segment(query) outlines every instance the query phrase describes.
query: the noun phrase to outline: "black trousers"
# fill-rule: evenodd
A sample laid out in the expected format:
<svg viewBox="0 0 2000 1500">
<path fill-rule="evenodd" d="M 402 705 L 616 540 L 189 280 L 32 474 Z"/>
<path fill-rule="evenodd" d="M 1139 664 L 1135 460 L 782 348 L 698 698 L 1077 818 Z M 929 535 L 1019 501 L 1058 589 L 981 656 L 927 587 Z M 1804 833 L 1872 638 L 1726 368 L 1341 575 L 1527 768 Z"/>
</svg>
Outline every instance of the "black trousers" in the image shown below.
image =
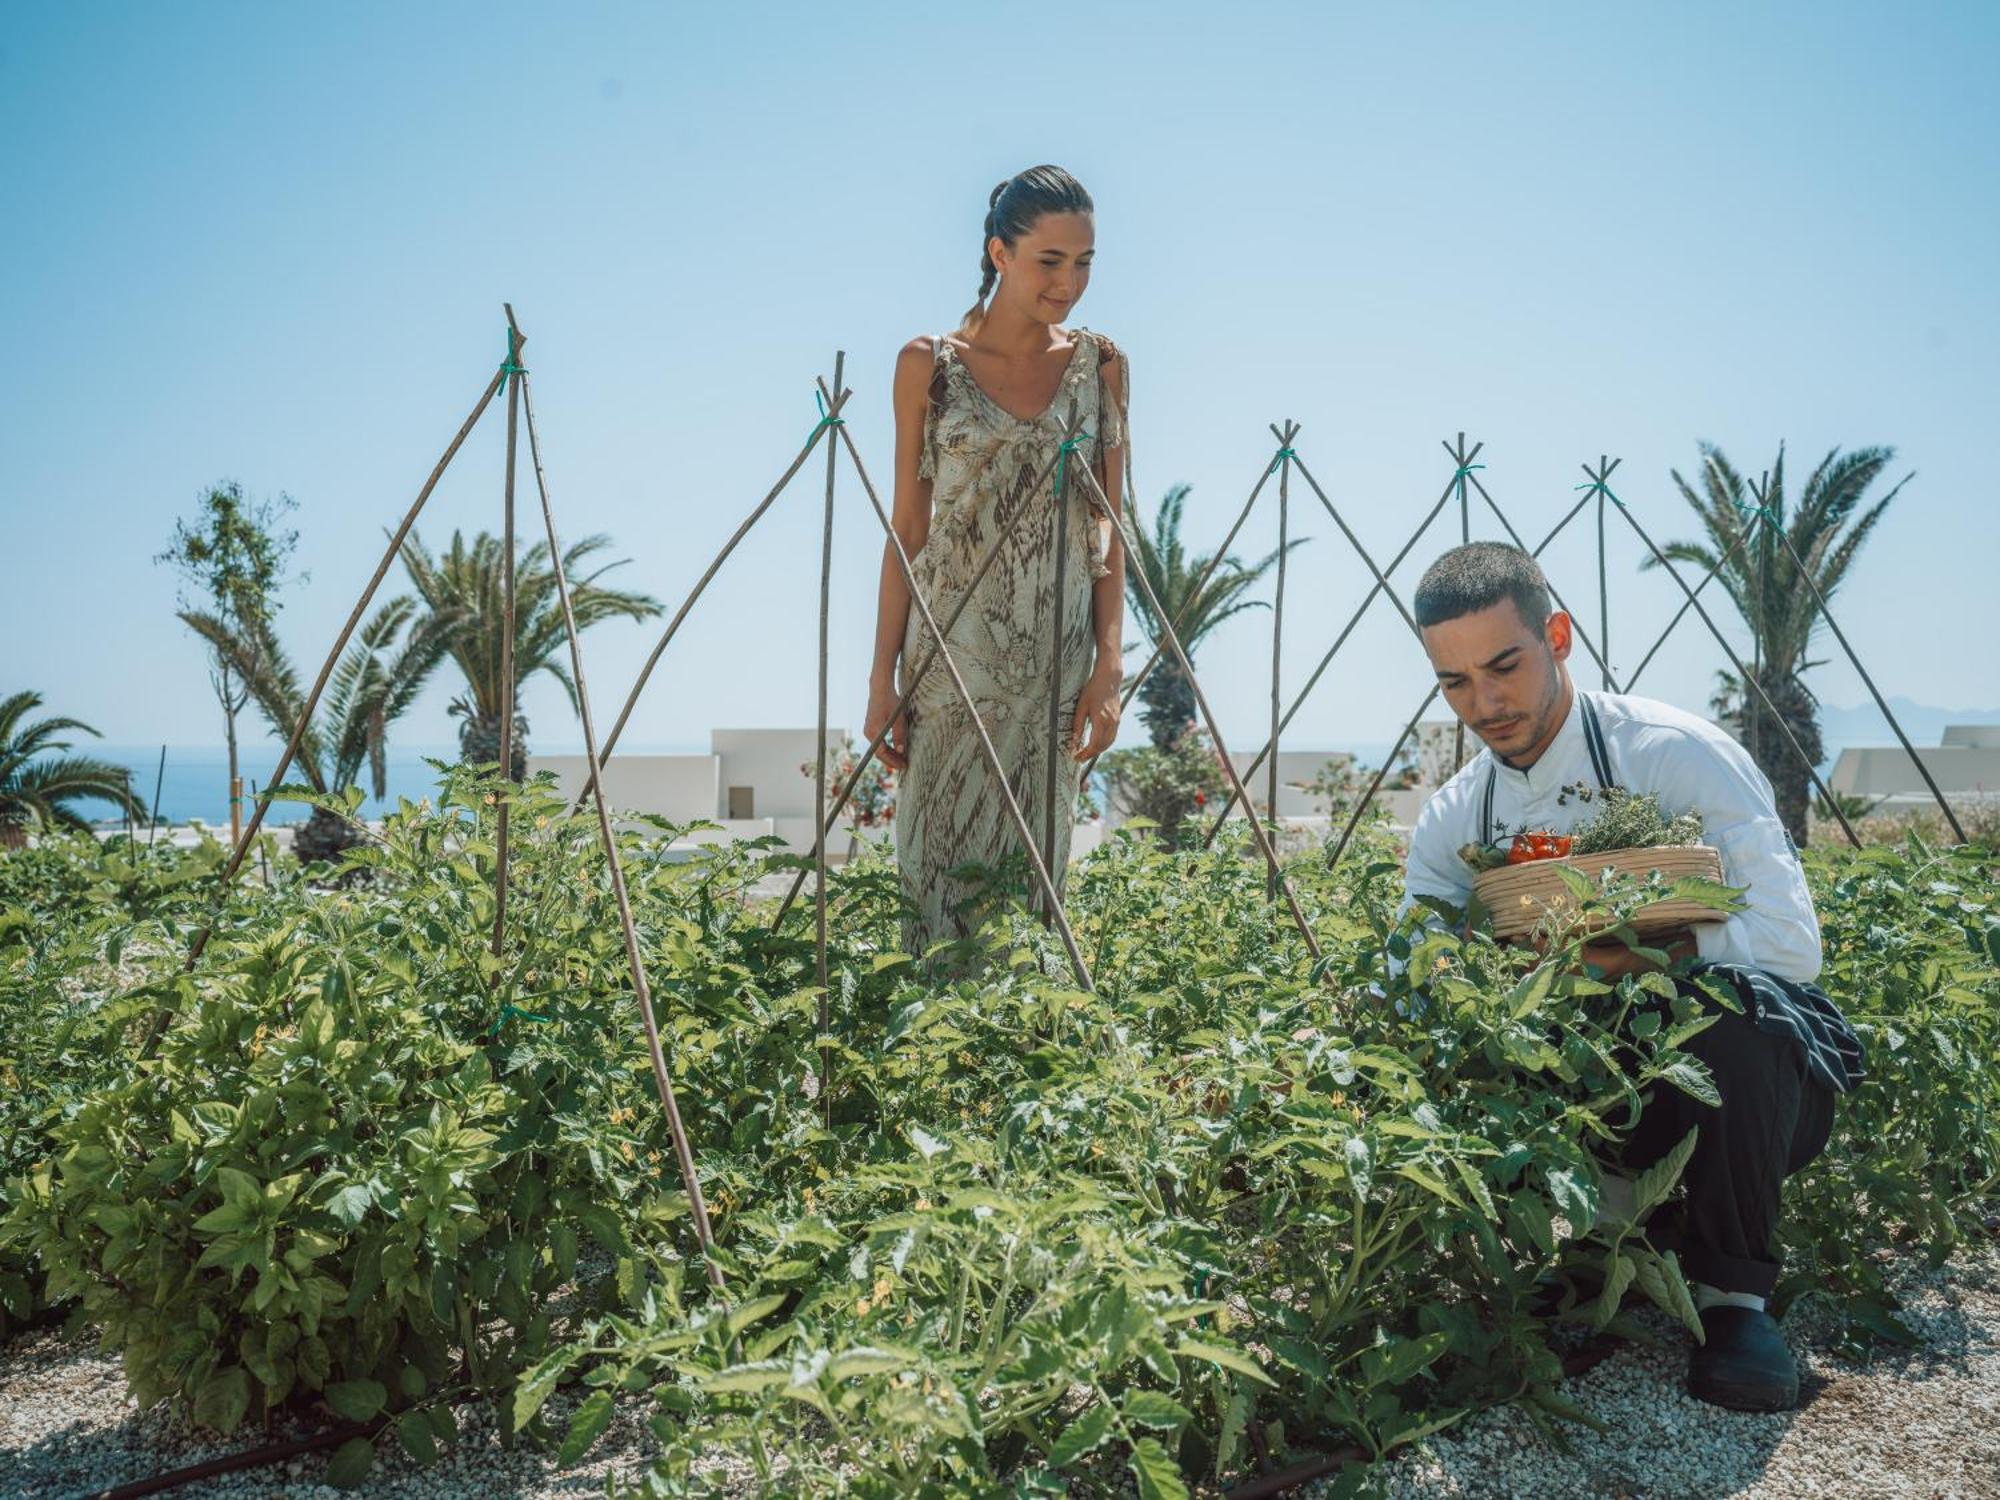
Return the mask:
<svg viewBox="0 0 2000 1500">
<path fill-rule="evenodd" d="M 1781 1269 L 1776 1240 L 1782 1179 L 1804 1168 L 1824 1150 L 1831 1128 L 1835 1094 L 1809 1075 L 1802 1047 L 1794 1037 L 1761 1031 L 1748 1017 L 1719 1007 L 1685 981 L 1680 988 L 1719 1018 L 1683 1047 L 1709 1067 L 1722 1101 L 1719 1107 L 1703 1103 L 1666 1082 L 1648 1086 L 1640 1119 L 1618 1158 L 1620 1170 L 1635 1174 L 1667 1155 L 1693 1127 L 1699 1130 L 1695 1147 L 1682 1176 L 1686 1197 L 1663 1204 L 1646 1227 L 1655 1247 L 1676 1250 L 1686 1276 L 1723 1290 L 1769 1296 Z"/>
</svg>

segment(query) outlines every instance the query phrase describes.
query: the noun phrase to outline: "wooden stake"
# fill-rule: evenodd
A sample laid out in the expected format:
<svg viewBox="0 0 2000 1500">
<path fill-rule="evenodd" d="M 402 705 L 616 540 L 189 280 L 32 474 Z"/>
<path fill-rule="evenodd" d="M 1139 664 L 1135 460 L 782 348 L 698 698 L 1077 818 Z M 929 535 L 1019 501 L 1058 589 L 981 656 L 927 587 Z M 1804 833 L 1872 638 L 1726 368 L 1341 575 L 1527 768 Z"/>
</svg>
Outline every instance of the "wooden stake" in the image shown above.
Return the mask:
<svg viewBox="0 0 2000 1500">
<path fill-rule="evenodd" d="M 517 376 L 516 389 L 525 406 L 531 455 L 566 632 L 586 747 L 586 755 L 601 841 L 607 860 L 629 969 L 641 1015 L 654 1081 L 664 1110 L 710 1282 L 718 1291 L 724 1288 L 723 1274 L 715 1259 L 713 1231 L 689 1139 L 670 1078 L 651 1000 L 624 874 L 601 779 L 595 774 L 601 767 L 579 639 L 540 453 L 527 376 Z"/>
<path fill-rule="evenodd" d="M 818 990 L 819 1078 L 820 1102 L 829 1126 L 831 1117 L 830 1089 L 832 1058 L 830 1045 L 825 1041 L 830 1025 L 829 976 L 827 953 L 827 859 L 826 780 L 829 659 L 829 619 L 835 486 L 838 445 L 830 441 L 826 446 L 826 473 L 819 602 L 819 649 L 815 791 L 814 867 L 816 874 L 815 909 L 815 971 Z M 832 391 L 844 394 L 844 351 L 836 351 Z"/>
<path fill-rule="evenodd" d="M 509 818 L 513 780 L 511 762 L 515 705 L 514 651 L 516 597 L 514 488 L 515 484 L 520 378 L 516 373 L 509 394 L 503 509 L 503 629 L 501 651 L 501 709 L 499 778 L 496 840 L 495 915 L 491 949 L 496 958 L 503 954 L 509 867 Z M 522 339 L 509 303 L 504 305 L 509 326 L 509 366 L 518 365 Z"/>
</svg>

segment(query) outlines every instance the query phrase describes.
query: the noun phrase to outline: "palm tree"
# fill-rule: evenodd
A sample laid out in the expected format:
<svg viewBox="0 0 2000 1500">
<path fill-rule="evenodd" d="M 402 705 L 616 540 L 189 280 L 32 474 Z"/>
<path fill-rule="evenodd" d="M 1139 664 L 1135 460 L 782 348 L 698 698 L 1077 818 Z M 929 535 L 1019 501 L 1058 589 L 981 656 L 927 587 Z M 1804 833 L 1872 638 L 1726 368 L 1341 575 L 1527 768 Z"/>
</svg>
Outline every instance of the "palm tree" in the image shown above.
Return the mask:
<svg viewBox="0 0 2000 1500">
<path fill-rule="evenodd" d="M 25 689 L 0 700 L 0 848 L 23 848 L 29 832 L 62 829 L 88 832 L 91 824 L 68 804 L 79 799 L 103 799 L 143 819 L 146 815 L 145 805 L 130 792 L 126 768 L 79 755 L 35 761 L 44 752 L 69 750 L 71 742 L 54 737 L 68 729 L 99 737 L 99 731 L 73 718 L 52 718 L 30 723 L 25 717 L 43 702 L 40 693 Z"/>
<path fill-rule="evenodd" d="M 365 762 L 375 799 L 387 795 L 386 738 L 388 727 L 409 708 L 430 674 L 442 660 L 459 619 L 455 614 L 423 614 L 412 599 L 399 598 L 387 601 L 359 631 L 332 674 L 316 720 L 308 725 L 294 762 L 298 772 L 317 792 L 338 791 L 355 784 Z M 180 615 L 243 680 L 278 738 L 289 740 L 300 720 L 304 704 L 295 669 L 271 629 L 268 615 L 231 625 L 208 611 L 182 610 Z M 303 861 L 332 860 L 363 836 L 347 819 L 317 806 L 293 840 L 293 852 Z"/>
<path fill-rule="evenodd" d="M 1191 661 L 1198 642 L 1220 623 L 1243 609 L 1269 607 L 1266 602 L 1243 597 L 1278 560 L 1277 550 L 1250 568 L 1233 557 L 1224 557 L 1209 571 L 1213 554 L 1188 556 L 1179 532 L 1190 485 L 1177 484 L 1166 491 L 1149 536 L 1133 506 L 1130 525 L 1136 546 L 1135 566 L 1143 571 Z M 1195 722 L 1196 706 L 1192 688 L 1170 653 L 1163 655 L 1140 689 L 1141 715 L 1155 745 L 1166 749 Z M 1128 579 L 1128 598 L 1149 639 L 1156 644 L 1164 640 L 1161 624 L 1137 583 Z M 1292 539 L 1287 550 L 1306 539 Z"/>
<path fill-rule="evenodd" d="M 1809 578 L 1830 602 L 1884 511 L 1913 475 L 1908 475 L 1863 510 L 1865 493 L 1895 458 L 1892 446 L 1829 451 L 1809 476 L 1795 511 L 1787 513 L 1783 444 L 1769 473 L 1764 504 L 1771 520 L 1760 525 L 1754 492 L 1718 447 L 1704 441 L 1700 492 L 1675 470 L 1671 476 L 1705 529 L 1703 539 L 1669 543 L 1661 549 L 1669 560 L 1706 572 L 1728 557 L 1717 577 L 1750 631 L 1754 647 L 1753 676 L 1763 695 L 1724 673 L 1713 707 L 1750 751 L 1773 785 L 1779 814 L 1797 844 L 1806 842 L 1811 769 L 1824 754 L 1816 699 L 1803 682 L 1803 673 L 1820 663 L 1806 658 L 1821 619 Z M 1781 720 L 1811 760 L 1800 760 L 1779 724 Z"/>
<path fill-rule="evenodd" d="M 458 531 L 441 560 L 430 553 L 414 531 L 404 543 L 400 554 L 420 598 L 436 614 L 452 614 L 458 621 L 448 647 L 468 686 L 447 710 L 464 721 L 460 729 L 461 755 L 469 764 L 499 763 L 504 613 L 501 540 L 481 532 L 469 548 Z M 509 770 L 513 780 L 525 779 L 527 720 L 518 710 L 521 684 L 538 671 L 546 671 L 560 683 L 579 713 L 578 693 L 562 658 L 567 649 L 566 628 L 546 542 L 536 542 L 516 562 L 514 647 L 515 715 Z M 577 564 L 610 543 L 601 533 L 579 540 L 564 550 L 563 566 L 578 631 L 617 615 L 642 620 L 659 614 L 662 606 L 649 596 L 599 587 L 594 581 L 615 562 L 582 577 Z"/>
</svg>

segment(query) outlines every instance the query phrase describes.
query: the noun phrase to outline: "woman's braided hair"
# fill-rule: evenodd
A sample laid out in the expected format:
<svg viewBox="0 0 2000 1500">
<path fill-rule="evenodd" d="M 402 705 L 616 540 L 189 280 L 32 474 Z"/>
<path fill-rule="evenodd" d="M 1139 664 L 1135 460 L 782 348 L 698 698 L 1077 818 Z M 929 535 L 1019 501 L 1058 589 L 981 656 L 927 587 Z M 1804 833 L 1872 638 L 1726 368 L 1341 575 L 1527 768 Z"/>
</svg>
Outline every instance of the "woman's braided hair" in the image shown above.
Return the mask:
<svg viewBox="0 0 2000 1500">
<path fill-rule="evenodd" d="M 1070 173 L 1058 166 L 1043 164 L 1024 171 L 998 184 L 991 195 L 982 233 L 980 262 L 981 280 L 977 299 L 964 315 L 960 332 L 974 330 L 985 315 L 987 299 L 998 281 L 998 271 L 990 254 L 990 242 L 996 236 L 1011 248 L 1046 213 L 1092 213 L 1094 206 L 1090 195 Z"/>
</svg>

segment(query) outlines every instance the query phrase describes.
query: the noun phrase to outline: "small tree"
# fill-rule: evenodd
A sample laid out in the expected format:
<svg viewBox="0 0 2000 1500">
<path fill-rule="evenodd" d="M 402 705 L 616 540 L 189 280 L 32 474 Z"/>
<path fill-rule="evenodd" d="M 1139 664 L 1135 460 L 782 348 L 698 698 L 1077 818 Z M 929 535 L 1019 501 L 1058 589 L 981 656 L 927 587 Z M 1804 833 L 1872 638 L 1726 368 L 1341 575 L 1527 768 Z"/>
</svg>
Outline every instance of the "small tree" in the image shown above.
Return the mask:
<svg viewBox="0 0 2000 1500">
<path fill-rule="evenodd" d="M 398 597 L 380 606 L 354 637 L 334 671 L 316 717 L 302 732 L 295 762 L 298 774 L 318 793 L 338 792 L 355 783 L 366 765 L 374 797 L 381 800 L 387 793 L 387 727 L 406 711 L 444 655 L 459 620 L 455 613 L 425 614 L 413 600 Z M 248 631 L 232 631 L 215 616 L 184 610 L 181 618 L 216 649 L 219 655 L 244 680 L 275 735 L 288 741 L 302 721 L 305 695 L 291 661 L 263 617 Z M 302 862 L 331 861 L 364 836 L 348 821 L 318 805 L 293 838 L 293 852 Z"/>
<path fill-rule="evenodd" d="M 1190 485 L 1176 484 L 1164 495 L 1150 532 L 1141 524 L 1135 505 L 1129 512 L 1135 543 L 1130 566 L 1144 574 L 1191 662 L 1200 641 L 1220 623 L 1243 609 L 1269 607 L 1267 603 L 1242 597 L 1277 561 L 1276 551 L 1248 568 L 1234 557 L 1224 557 L 1204 582 L 1211 556 L 1188 554 L 1179 532 Z M 1156 747 L 1165 750 L 1195 723 L 1197 707 L 1193 691 L 1172 653 L 1167 651 L 1139 690 L 1142 718 Z M 1164 639 L 1162 624 L 1155 616 L 1145 591 L 1136 580 L 1127 578 L 1128 601 L 1150 640 L 1157 644 Z M 1287 550 L 1306 539 L 1292 539 Z"/>
<path fill-rule="evenodd" d="M 296 546 L 297 531 L 277 529 L 281 517 L 296 509 L 296 502 L 282 492 L 277 500 L 247 505 L 235 480 L 215 485 L 199 503 L 194 520 L 177 520 L 171 543 L 154 561 L 174 563 L 182 579 L 177 602 L 183 615 L 194 611 L 220 623 L 229 634 L 252 649 L 267 637 L 270 618 L 279 606 L 275 593 L 287 559 Z M 230 796 L 234 797 L 239 778 L 236 719 L 253 692 L 247 676 L 211 636 L 203 636 L 209 648 L 211 682 L 224 714 Z M 232 825 L 237 809 L 232 799 Z"/>
<path fill-rule="evenodd" d="M 1911 476 L 1904 477 L 1871 502 L 1867 493 L 1893 462 L 1894 448 L 1831 449 L 1810 472 L 1795 506 L 1787 500 L 1784 447 L 1781 443 L 1764 489 L 1764 517 L 1748 481 L 1713 444 L 1702 443 L 1699 489 L 1675 470 L 1671 477 L 1704 529 L 1700 538 L 1666 543 L 1661 549 L 1666 559 L 1703 573 L 1719 567 L 1718 580 L 1747 627 L 1754 645 L 1753 683 L 1726 674 L 1710 706 L 1748 749 L 1773 786 L 1778 814 L 1798 844 L 1807 842 L 1810 778 L 1823 750 L 1817 700 L 1804 681 L 1810 647 L 1821 624 L 1817 595 L 1832 600 L 1878 522 Z"/>
<path fill-rule="evenodd" d="M 1145 817 L 1158 825 L 1158 837 L 1171 848 L 1178 845 L 1183 825 L 1224 794 L 1229 786 L 1219 753 L 1201 730 L 1188 729 L 1166 747 L 1151 745 L 1110 751 L 1101 763 L 1110 798 L 1126 817 Z"/>
<path fill-rule="evenodd" d="M 496 763 L 500 760 L 505 625 L 503 540 L 482 531 L 470 543 L 455 530 L 449 549 L 435 556 L 413 530 L 399 551 L 418 598 L 436 617 L 454 620 L 447 650 L 465 679 L 465 690 L 449 704 L 447 712 L 460 720 L 461 759 L 470 764 Z M 546 672 L 560 683 L 575 709 L 580 702 L 567 665 L 568 634 L 546 542 L 537 542 L 518 553 L 516 565 L 513 664 L 515 714 L 507 775 L 518 782 L 526 777 L 528 723 L 519 706 L 521 685 L 536 672 Z M 609 537 L 595 534 L 568 544 L 561 559 L 578 632 L 615 616 L 645 620 L 661 613 L 661 605 L 649 596 L 603 586 L 596 581 L 619 562 L 584 570 L 584 563 L 609 544 Z"/>
<path fill-rule="evenodd" d="M 0 848 L 20 848 L 31 831 L 65 829 L 88 831 L 90 823 L 69 805 L 74 799 L 101 798 L 143 819 L 145 806 L 131 794 L 125 768 L 86 757 L 62 755 L 52 759 L 36 759 L 46 752 L 68 751 L 71 742 L 54 737 L 68 729 L 95 736 L 99 731 L 73 718 L 51 718 L 29 723 L 27 715 L 43 701 L 38 693 L 26 689 L 0 699 Z"/>
</svg>

